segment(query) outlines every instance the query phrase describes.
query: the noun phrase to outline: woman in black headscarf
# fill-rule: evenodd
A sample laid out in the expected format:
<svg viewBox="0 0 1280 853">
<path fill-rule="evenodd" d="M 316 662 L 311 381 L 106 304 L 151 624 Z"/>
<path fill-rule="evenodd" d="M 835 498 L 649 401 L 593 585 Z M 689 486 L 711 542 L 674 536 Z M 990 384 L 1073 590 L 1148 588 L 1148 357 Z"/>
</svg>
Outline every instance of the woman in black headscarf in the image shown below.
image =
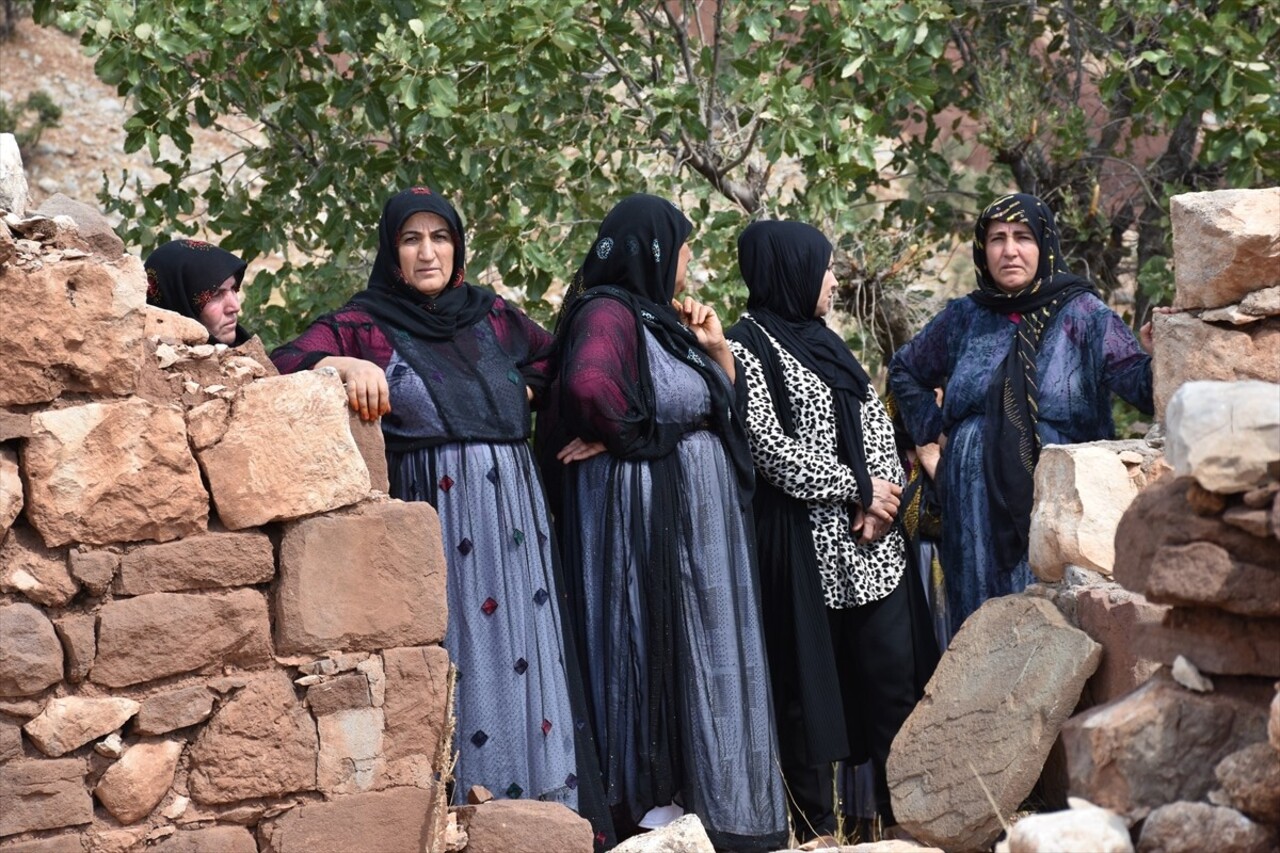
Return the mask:
<svg viewBox="0 0 1280 853">
<path fill-rule="evenodd" d="M 892 739 L 914 705 L 936 658 L 936 647 L 911 606 L 915 597 L 901 530 L 894 525 L 904 474 L 896 453 L 892 424 L 859 362 L 823 319 L 831 307 L 835 278 L 830 267 L 833 247 L 819 231 L 804 223 L 770 221 L 751 224 L 738 240 L 739 264 L 749 291 L 748 310 L 727 335 L 748 384 L 750 444 L 758 475 L 755 511 L 767 640 L 782 759 L 798 836 L 830 834 L 834 829 L 831 762 L 872 760 L 877 772 L 877 810 L 892 824 L 884 767 Z"/>
<path fill-rule="evenodd" d="M 444 643 L 457 670 L 455 798 L 461 799 L 473 785 L 483 785 L 499 797 L 540 799 L 565 803 L 593 822 L 599 846 L 612 846 L 612 827 L 602 801 L 598 767 L 573 643 L 565 632 L 557 556 L 542 488 L 530 449 L 530 405 L 548 385 L 546 362 L 532 362 L 532 355 L 551 344 L 553 338 L 514 306 L 465 280 L 465 245 L 462 219 L 448 201 L 424 186 L 397 193 L 386 203 L 379 226 L 378 252 L 367 288 L 334 313 L 321 317 L 298 339 L 271 354 L 281 373 L 320 367 L 335 367 L 346 385 L 350 405 L 368 420 L 381 418 L 393 498 L 430 503 L 437 509 L 447 564 L 448 625 Z"/>
<path fill-rule="evenodd" d="M 1099 298 L 1088 281 L 1066 270 L 1052 211 L 1036 196 L 1013 194 L 994 200 L 978 217 L 972 242 L 978 289 L 951 303 L 891 359 L 890 382 L 908 430 L 917 446 L 936 441 L 942 446 L 938 482 L 942 503 L 942 555 L 952 632 L 989 597 L 1022 591 L 1033 579 L 1027 560 L 1034 469 L 1042 444 L 1065 444 L 1113 438 L 1112 392 L 1149 414 L 1152 410 L 1152 362 L 1124 321 Z M 945 388 L 941 407 L 934 396 L 937 387 Z"/>
<path fill-rule="evenodd" d="M 686 810 L 697 813 L 717 848 L 774 850 L 786 836 L 786 818 L 776 752 L 753 564 L 749 507 L 753 473 L 734 382 L 737 371 L 714 312 L 690 298 L 675 301 L 686 280 L 691 224 L 671 203 L 651 195 L 624 198 L 605 218 L 581 267 L 559 323 L 559 423 L 545 425 L 564 441 L 564 503 L 558 515 L 582 640 L 609 801 L 627 823 L 654 827 Z M 591 457 L 585 447 L 607 451 Z"/>
<path fill-rule="evenodd" d="M 206 242 L 188 239 L 178 239 L 165 244 L 154 250 L 144 262 L 148 285 L 147 300 L 149 304 L 178 313 L 201 322 L 209 332 L 209 342 L 238 346 L 252 337 L 237 321 L 241 306 L 240 291 L 247 264 L 233 254 Z"/>
</svg>

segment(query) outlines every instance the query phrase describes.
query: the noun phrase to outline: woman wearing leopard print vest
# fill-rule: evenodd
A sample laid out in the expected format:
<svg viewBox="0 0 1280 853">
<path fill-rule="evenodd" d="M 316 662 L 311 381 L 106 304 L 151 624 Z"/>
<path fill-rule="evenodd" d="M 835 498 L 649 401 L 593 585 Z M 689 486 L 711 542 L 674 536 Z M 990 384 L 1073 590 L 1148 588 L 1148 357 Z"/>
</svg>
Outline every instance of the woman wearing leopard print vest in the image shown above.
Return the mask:
<svg viewBox="0 0 1280 853">
<path fill-rule="evenodd" d="M 798 836 L 824 835 L 834 831 L 831 763 L 873 761 L 877 810 L 887 826 L 894 823 L 883 771 L 892 739 L 916 702 L 938 654 L 925 621 L 913 614 L 921 596 L 910 582 L 904 538 L 895 522 L 904 474 L 896 452 L 892 424 L 865 371 L 841 339 L 822 319 L 831 308 L 835 278 L 830 266 L 832 246 L 818 230 L 804 223 L 771 221 L 751 224 L 738 239 L 739 264 L 749 291 L 748 313 L 726 334 L 748 382 L 748 427 L 751 451 L 758 473 L 754 506 L 766 636 L 784 777 L 792 794 L 792 817 Z"/>
</svg>

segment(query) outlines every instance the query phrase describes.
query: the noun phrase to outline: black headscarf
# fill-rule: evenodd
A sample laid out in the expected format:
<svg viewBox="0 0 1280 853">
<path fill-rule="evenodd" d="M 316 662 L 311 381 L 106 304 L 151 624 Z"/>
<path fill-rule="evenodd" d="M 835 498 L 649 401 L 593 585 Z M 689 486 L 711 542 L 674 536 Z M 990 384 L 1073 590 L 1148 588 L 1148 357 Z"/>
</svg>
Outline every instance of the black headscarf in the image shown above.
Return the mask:
<svg viewBox="0 0 1280 853">
<path fill-rule="evenodd" d="M 1090 282 L 1067 271 L 1062 258 L 1059 236 L 1052 211 L 1037 197 L 1020 193 L 997 198 L 981 214 L 975 226 L 973 253 L 979 288 L 968 297 L 989 310 L 1016 317 L 1017 331 L 1011 349 L 988 390 L 984 428 L 984 465 L 998 564 L 1007 571 L 1016 567 L 1027 553 L 1033 493 L 1033 471 L 1039 455 L 1037 374 L 1036 359 L 1042 335 L 1058 310 L 1079 295 L 1095 292 Z M 985 241 L 988 228 L 992 222 L 1023 223 L 1031 229 L 1040 251 L 1035 278 L 1023 289 L 1010 295 L 997 286 L 987 265 Z"/>
<path fill-rule="evenodd" d="M 379 247 L 367 289 L 354 295 L 347 304 L 369 313 L 398 355 L 417 373 L 434 404 L 443 426 L 441 434 L 426 438 L 400 435 L 396 411 L 384 417 L 383 429 L 388 451 L 402 452 L 453 441 L 518 441 L 528 438 L 530 417 L 525 385 L 532 377 L 520 362 L 527 356 L 528 340 L 511 338 L 505 341 L 501 355 L 481 348 L 477 334 L 462 334 L 498 311 L 495 294 L 465 282 L 465 245 L 462 220 L 451 204 L 427 187 L 413 187 L 392 197 L 385 205 L 379 225 Z M 438 215 L 448 223 L 454 248 L 453 264 L 447 286 L 435 296 L 424 295 L 410 285 L 400 270 L 398 247 L 400 231 L 412 215 L 425 212 Z M 513 317 L 504 325 L 517 338 L 524 326 Z M 501 310 L 513 314 L 519 312 L 509 305 Z"/>
<path fill-rule="evenodd" d="M 643 332 L 646 328 L 667 352 L 696 371 L 705 380 L 711 399 L 711 426 L 718 432 L 736 472 L 743 504 L 748 503 L 755 481 L 743 419 L 734 413 L 735 398 L 723 381 L 723 375 L 702 350 L 695 335 L 683 325 L 671 304 L 675 294 L 679 252 L 692 230 L 692 223 L 670 201 L 651 195 L 635 194 L 619 202 L 602 221 L 597 237 L 576 274 L 557 323 L 557 332 L 567 330 L 583 305 L 595 298 L 610 298 L 625 304 L 636 319 L 638 383 L 626 396 L 634 403 L 627 429 L 610 451 L 626 458 L 656 459 L 670 453 L 683 435 L 659 424 Z"/>
<path fill-rule="evenodd" d="M 465 283 L 465 240 L 462 221 L 456 210 L 448 201 L 424 185 L 402 191 L 386 202 L 379 224 L 377 256 L 365 290 L 352 298 L 351 303 L 360 307 L 389 329 L 400 330 L 417 339 L 439 341 L 452 339 L 459 329 L 473 325 L 487 314 L 495 298 L 493 293 Z M 400 232 L 407 220 L 416 213 L 432 213 L 448 222 L 454 247 L 453 263 L 447 287 L 435 296 L 424 295 L 410 285 L 401 272 L 398 252 Z"/>
<path fill-rule="evenodd" d="M 832 245 L 820 231 L 805 222 L 764 221 L 749 225 L 738 238 L 739 265 L 749 292 L 747 307 L 751 317 L 792 355 L 831 388 L 836 420 L 839 459 L 854 471 L 862 504 L 868 507 L 872 496 L 871 477 L 867 466 L 860 405 L 868 399 L 869 377 L 843 340 L 814 314 L 832 253 Z M 739 338 L 750 334 L 750 326 L 739 322 L 730 333 Z M 770 390 L 778 401 L 786 401 L 785 385 Z M 751 345 L 752 352 L 772 353 L 772 346 L 760 350 Z M 781 364 L 776 367 L 780 379 Z"/>
<path fill-rule="evenodd" d="M 242 281 L 248 264 L 235 255 L 207 242 L 189 239 L 180 239 L 168 242 L 150 253 L 144 263 L 147 279 L 147 302 L 151 305 L 178 313 L 198 321 L 203 308 L 228 278 L 233 278 L 238 286 Z M 234 346 L 247 341 L 250 335 L 237 324 Z M 209 342 L 216 342 L 211 334 Z"/>
</svg>

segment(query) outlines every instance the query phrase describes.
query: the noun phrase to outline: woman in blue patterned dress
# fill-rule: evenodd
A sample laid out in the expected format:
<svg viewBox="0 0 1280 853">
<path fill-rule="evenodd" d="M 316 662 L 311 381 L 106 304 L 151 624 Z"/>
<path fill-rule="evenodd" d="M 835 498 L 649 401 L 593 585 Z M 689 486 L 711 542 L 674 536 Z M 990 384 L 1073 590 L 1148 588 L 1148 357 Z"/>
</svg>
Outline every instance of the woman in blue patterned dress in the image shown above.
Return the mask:
<svg viewBox="0 0 1280 853">
<path fill-rule="evenodd" d="M 918 446 L 937 441 L 944 447 L 937 477 L 942 501 L 943 533 L 941 551 L 953 633 L 987 598 L 1022 591 L 1033 579 L 1026 559 L 1034 468 L 1041 445 L 1085 442 L 1113 438 L 1112 392 L 1149 414 L 1153 411 L 1151 359 L 1124 321 L 1100 299 L 1089 282 L 1066 271 L 1052 211 L 1034 195 L 1014 194 L 993 201 L 977 219 L 973 247 L 978 287 L 965 298 L 954 300 L 891 360 L 890 383 L 910 435 Z M 941 407 L 934 398 L 937 386 L 946 389 Z"/>
<path fill-rule="evenodd" d="M 612 827 L 602 803 L 598 770 L 574 649 L 561 624 L 562 595 L 543 490 L 529 446 L 530 404 L 548 386 L 547 363 L 534 361 L 533 354 L 550 345 L 552 337 L 510 303 L 464 280 L 465 243 L 462 222 L 452 205 L 426 187 L 414 187 L 389 199 L 379 226 L 379 249 L 367 288 L 271 355 L 281 372 L 330 366 L 338 370 L 347 388 L 351 407 L 368 420 L 382 419 L 393 498 L 431 503 L 438 511 L 447 565 L 448 625 L 444 643 L 457 670 L 455 799 L 481 784 L 500 797 L 541 799 L 568 804 L 593 822 L 599 845 L 612 844 Z"/>
</svg>

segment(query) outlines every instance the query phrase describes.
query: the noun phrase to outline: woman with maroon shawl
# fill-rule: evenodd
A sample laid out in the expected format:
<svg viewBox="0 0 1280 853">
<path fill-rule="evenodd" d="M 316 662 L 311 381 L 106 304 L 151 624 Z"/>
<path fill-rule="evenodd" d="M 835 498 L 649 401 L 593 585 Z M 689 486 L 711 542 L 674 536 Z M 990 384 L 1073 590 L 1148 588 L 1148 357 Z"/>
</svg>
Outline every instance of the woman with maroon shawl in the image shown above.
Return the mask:
<svg viewBox="0 0 1280 853">
<path fill-rule="evenodd" d="M 564 636 L 556 556 L 543 492 L 529 447 L 530 403 L 547 386 L 546 363 L 529 363 L 532 354 L 551 343 L 551 337 L 517 308 L 464 280 L 464 225 L 452 205 L 426 187 L 414 187 L 388 200 L 379 227 L 379 249 L 367 288 L 334 313 L 321 317 L 297 340 L 274 351 L 272 358 L 283 373 L 332 365 L 346 384 L 351 406 L 369 420 L 381 416 L 393 497 L 430 502 L 438 511 L 447 564 L 448 626 L 444 644 L 458 670 L 455 790 L 459 795 L 480 784 L 500 797 L 551 800 L 574 807 L 595 824 L 598 846 L 612 844 L 612 829 L 601 803 L 598 765 L 583 702 L 573 643 Z"/>
<path fill-rule="evenodd" d="M 734 379 L 737 371 L 714 312 L 691 299 L 672 301 L 684 284 L 691 224 L 671 203 L 652 195 L 634 195 L 621 201 L 605 218 L 581 268 L 557 329 L 560 347 L 558 424 L 546 424 L 564 463 L 563 505 L 559 513 L 568 581 L 584 652 L 607 795 L 622 823 L 654 827 L 685 810 L 697 814 L 717 848 L 773 850 L 786 838 L 787 822 L 777 756 L 753 561 L 750 511 L 753 471 Z"/>
</svg>

